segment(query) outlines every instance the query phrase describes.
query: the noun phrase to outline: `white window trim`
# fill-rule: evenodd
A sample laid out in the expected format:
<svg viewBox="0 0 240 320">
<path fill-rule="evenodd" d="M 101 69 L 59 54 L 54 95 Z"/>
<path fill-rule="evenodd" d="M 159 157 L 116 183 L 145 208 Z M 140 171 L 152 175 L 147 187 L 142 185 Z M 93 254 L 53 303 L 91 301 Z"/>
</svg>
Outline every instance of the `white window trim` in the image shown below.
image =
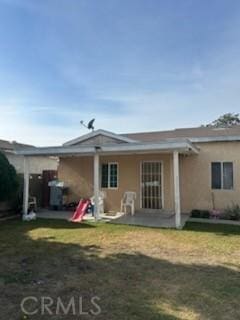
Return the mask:
<svg viewBox="0 0 240 320">
<path fill-rule="evenodd" d="M 108 186 L 106 187 L 101 187 L 101 189 L 117 190 L 119 186 L 119 163 L 117 162 L 108 162 L 104 163 L 104 161 L 101 165 L 101 185 L 102 183 L 102 166 L 103 164 L 107 164 L 108 166 Z M 110 187 L 110 174 L 111 176 L 110 171 L 111 165 L 117 165 L 117 187 Z"/>
<path fill-rule="evenodd" d="M 211 183 L 210 181 L 211 190 L 218 191 L 234 191 L 234 162 L 229 160 L 230 161 L 224 160 L 226 161 L 221 161 L 217 160 L 215 161 L 211 161 L 211 167 L 210 165 L 211 175 Z M 224 178 L 223 171 L 223 164 L 225 163 L 232 163 L 233 171 L 233 187 L 230 189 L 223 188 L 223 182 Z M 221 188 L 217 189 L 218 188 L 212 188 L 212 163 L 220 163 L 221 173 Z"/>
</svg>

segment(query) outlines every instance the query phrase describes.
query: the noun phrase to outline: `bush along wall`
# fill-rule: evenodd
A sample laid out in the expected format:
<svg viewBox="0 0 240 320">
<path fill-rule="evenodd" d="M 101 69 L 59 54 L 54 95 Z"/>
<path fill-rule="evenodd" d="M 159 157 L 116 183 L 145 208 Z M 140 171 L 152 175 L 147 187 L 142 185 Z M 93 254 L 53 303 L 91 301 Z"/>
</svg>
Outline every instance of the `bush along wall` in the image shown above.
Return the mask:
<svg viewBox="0 0 240 320">
<path fill-rule="evenodd" d="M 196 218 L 202 218 L 209 219 L 210 217 L 210 211 L 206 210 L 203 210 L 195 209 L 191 211 L 191 217 Z"/>
<path fill-rule="evenodd" d="M 210 218 L 214 219 L 229 220 L 240 221 L 240 205 L 236 204 L 233 203 L 232 205 L 228 206 L 223 210 L 213 210 L 209 211 L 207 210 L 203 210 L 195 209 L 191 211 L 191 217 L 194 218 L 201 218 L 210 219 Z"/>
</svg>

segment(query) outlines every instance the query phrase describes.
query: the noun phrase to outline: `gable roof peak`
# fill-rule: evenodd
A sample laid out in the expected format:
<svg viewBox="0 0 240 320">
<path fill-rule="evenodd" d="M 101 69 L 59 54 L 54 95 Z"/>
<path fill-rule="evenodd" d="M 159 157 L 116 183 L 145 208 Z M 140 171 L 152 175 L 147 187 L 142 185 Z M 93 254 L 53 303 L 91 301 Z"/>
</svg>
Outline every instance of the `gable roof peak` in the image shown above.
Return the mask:
<svg viewBox="0 0 240 320">
<path fill-rule="evenodd" d="M 127 143 L 135 143 L 139 141 L 115 133 L 106 130 L 100 129 L 98 129 L 86 134 L 71 140 L 64 143 L 63 145 L 66 146 L 70 146 L 84 141 L 95 137 L 101 135 L 114 139 Z"/>
</svg>

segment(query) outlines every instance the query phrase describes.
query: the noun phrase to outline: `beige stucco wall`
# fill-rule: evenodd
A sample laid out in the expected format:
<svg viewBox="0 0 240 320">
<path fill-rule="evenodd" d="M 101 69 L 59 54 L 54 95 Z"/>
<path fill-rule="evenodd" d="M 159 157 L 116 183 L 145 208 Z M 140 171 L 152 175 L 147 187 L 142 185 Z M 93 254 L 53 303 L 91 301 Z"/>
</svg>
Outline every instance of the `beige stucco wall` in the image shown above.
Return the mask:
<svg viewBox="0 0 240 320">
<path fill-rule="evenodd" d="M 65 158 L 60 158 L 59 166 L 58 171 L 58 176 L 59 180 L 62 180 L 69 189 L 68 196 L 68 200 L 69 202 L 73 201 L 77 201 L 81 198 L 89 198 L 93 193 L 93 157 L 67 157 Z"/>
<path fill-rule="evenodd" d="M 240 142 L 219 142 L 217 143 L 202 143 L 198 145 L 200 151 L 198 155 L 180 156 L 180 182 L 181 204 L 182 212 L 188 212 L 195 208 L 204 209 L 212 209 L 212 192 L 214 192 L 215 198 L 215 203 L 217 208 L 224 208 L 233 202 L 240 204 Z M 100 157 L 100 162 L 118 162 L 119 166 L 119 184 L 118 189 L 106 190 L 107 194 L 105 205 L 107 211 L 119 211 L 121 199 L 125 191 L 135 191 L 137 195 L 136 208 L 140 209 L 140 167 L 141 161 L 153 161 L 158 160 L 163 162 L 163 188 L 164 210 L 174 210 L 172 154 L 151 154 L 149 155 L 123 155 L 107 157 Z M 61 158 L 59 168 L 59 178 L 65 182 L 70 188 L 69 201 L 77 201 L 81 197 L 90 197 L 93 193 L 93 157 L 72 157 L 70 158 Z M 234 190 L 211 190 L 211 161 L 232 161 L 234 168 Z"/>
<path fill-rule="evenodd" d="M 58 166 L 58 159 L 56 158 L 52 158 L 44 156 L 33 156 L 29 157 L 29 172 L 33 174 L 42 174 L 43 169 L 44 170 L 57 170 Z M 24 157 L 20 155 L 16 155 L 11 153 L 6 153 L 6 156 L 11 164 L 16 168 L 17 173 L 23 174 L 24 172 Z"/>
<path fill-rule="evenodd" d="M 182 210 L 187 212 L 194 208 L 203 209 L 212 209 L 212 192 L 214 195 L 216 208 L 222 209 L 231 204 L 232 202 L 240 204 L 240 142 L 216 142 L 214 143 L 202 143 L 198 145 L 200 149 L 199 155 L 185 157 L 181 157 L 180 167 L 181 187 L 181 196 Z M 234 190 L 211 190 L 211 163 L 216 161 L 228 161 L 233 162 Z"/>
<path fill-rule="evenodd" d="M 119 211 L 121 199 L 125 191 L 134 191 L 137 193 L 136 208 L 140 209 L 140 167 L 141 161 L 154 161 L 158 160 L 163 162 L 163 188 L 164 208 L 167 210 L 173 210 L 173 187 L 171 182 L 172 180 L 172 155 L 156 155 L 124 155 L 105 157 L 100 157 L 100 163 L 113 162 L 118 162 L 119 168 L 119 183 L 117 189 L 101 189 L 106 191 L 107 196 L 105 202 L 106 211 Z M 90 157 L 72 157 L 70 158 L 61 158 L 60 161 L 58 177 L 62 180 L 69 186 L 70 192 L 68 200 L 73 201 L 79 200 L 80 197 L 90 197 L 93 193 L 93 159 Z"/>
</svg>

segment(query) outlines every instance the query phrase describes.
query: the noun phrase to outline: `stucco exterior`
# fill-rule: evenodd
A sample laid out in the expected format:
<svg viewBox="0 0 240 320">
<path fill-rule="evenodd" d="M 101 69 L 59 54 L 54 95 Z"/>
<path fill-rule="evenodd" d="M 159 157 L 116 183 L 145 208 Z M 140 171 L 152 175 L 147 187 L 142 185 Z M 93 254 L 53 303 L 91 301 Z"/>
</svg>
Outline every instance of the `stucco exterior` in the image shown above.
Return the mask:
<svg viewBox="0 0 240 320">
<path fill-rule="evenodd" d="M 240 142 L 213 142 L 209 143 L 200 143 L 197 145 L 200 150 L 199 154 L 185 156 L 180 154 L 180 190 L 181 208 L 182 212 L 188 212 L 195 208 L 202 209 L 212 209 L 212 191 L 214 194 L 216 207 L 220 209 L 224 208 L 232 203 L 240 203 Z M 100 156 L 100 163 L 113 162 L 117 162 L 119 166 L 119 181 L 117 189 L 105 189 L 107 196 L 105 202 L 105 207 L 106 211 L 119 211 L 121 199 L 125 191 L 133 191 L 137 192 L 136 209 L 140 209 L 140 166 L 142 161 L 161 161 L 163 165 L 163 209 L 169 211 L 174 211 L 173 163 L 173 156 L 171 152 L 168 154 L 144 154 L 126 155 Z M 93 157 L 61 157 L 59 165 L 59 179 L 63 180 L 69 189 L 68 201 L 77 201 L 82 197 L 89 197 L 93 195 Z M 233 190 L 211 190 L 211 162 L 215 161 L 229 161 L 233 162 L 234 178 L 234 186 Z"/>
<path fill-rule="evenodd" d="M 114 189 L 103 189 L 106 193 L 105 207 L 107 211 L 119 211 L 121 199 L 125 191 L 132 191 L 137 192 L 136 209 L 140 209 L 140 166 L 142 161 L 161 161 L 163 164 L 163 196 L 164 208 L 167 210 L 173 210 L 173 186 L 172 181 L 173 177 L 172 170 L 172 155 L 164 154 L 150 154 L 148 155 L 131 155 L 107 156 L 100 157 L 100 163 L 114 162 L 118 162 L 119 171 L 118 188 Z M 64 181 L 69 188 L 69 201 L 75 201 L 79 199 L 79 197 L 89 197 L 93 195 L 93 161 L 92 157 L 72 157 L 70 158 L 61 158 L 60 161 L 58 174 L 59 178 Z"/>
<path fill-rule="evenodd" d="M 198 155 L 185 157 L 181 157 L 180 166 L 180 183 L 182 210 L 187 212 L 193 209 L 212 209 L 213 206 L 212 201 L 212 194 L 214 195 L 216 208 L 222 209 L 231 204 L 234 203 L 240 204 L 240 142 L 212 142 L 210 143 L 204 143 L 198 144 L 200 151 Z M 217 161 L 226 161 L 233 162 L 233 190 L 211 190 L 211 162 L 215 162 Z"/>
</svg>

